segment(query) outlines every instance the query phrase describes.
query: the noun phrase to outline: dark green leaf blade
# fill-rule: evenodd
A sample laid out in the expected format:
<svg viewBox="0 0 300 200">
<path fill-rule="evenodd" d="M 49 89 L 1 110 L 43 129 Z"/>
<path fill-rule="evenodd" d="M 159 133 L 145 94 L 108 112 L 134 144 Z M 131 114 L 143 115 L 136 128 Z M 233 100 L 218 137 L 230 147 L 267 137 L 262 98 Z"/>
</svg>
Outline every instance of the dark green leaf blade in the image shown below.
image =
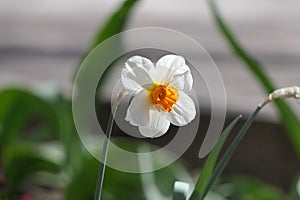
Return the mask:
<svg viewBox="0 0 300 200">
<path fill-rule="evenodd" d="M 201 172 L 200 176 L 197 181 L 196 184 L 194 191 L 191 197 L 190 196 L 190 200 L 195 200 L 200 198 L 204 192 L 205 188 L 206 188 L 214 168 L 216 162 L 220 152 L 228 136 L 231 132 L 233 128 L 241 118 L 241 116 L 238 116 L 237 118 L 228 125 L 221 135 L 217 143 L 209 155 L 207 159 Z"/>
<path fill-rule="evenodd" d="M 276 87 L 271 80 L 262 69 L 262 65 L 246 51 L 238 41 L 228 26 L 221 17 L 217 8 L 214 0 L 208 0 L 209 4 L 211 10 L 216 24 L 222 34 L 227 41 L 230 47 L 233 52 L 245 65 L 256 77 L 260 82 L 262 86 L 267 94 L 273 92 Z M 293 143 L 294 147 L 300 157 L 300 121 L 295 113 L 288 104 L 281 100 L 277 100 L 275 103 L 278 112 L 285 128 L 286 129 L 292 143 Z"/>
<path fill-rule="evenodd" d="M 203 196 L 201 196 L 201 200 L 205 198 L 206 195 L 209 191 L 211 187 L 215 181 L 220 175 L 229 161 L 233 154 L 235 150 L 238 146 L 245 134 L 253 122 L 255 117 L 259 112 L 261 109 L 261 107 L 257 107 L 255 111 L 249 117 L 241 129 L 238 133 L 235 138 L 226 151 L 224 155 L 220 161 L 217 165 L 204 191 Z"/>
</svg>

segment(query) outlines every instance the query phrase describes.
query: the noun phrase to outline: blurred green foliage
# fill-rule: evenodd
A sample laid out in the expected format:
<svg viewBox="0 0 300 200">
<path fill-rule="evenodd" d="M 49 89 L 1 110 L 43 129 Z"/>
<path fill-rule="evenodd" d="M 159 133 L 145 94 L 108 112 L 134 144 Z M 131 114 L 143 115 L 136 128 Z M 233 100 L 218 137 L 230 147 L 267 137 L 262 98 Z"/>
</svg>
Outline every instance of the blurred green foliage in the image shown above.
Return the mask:
<svg viewBox="0 0 300 200">
<path fill-rule="evenodd" d="M 59 94 L 49 97 L 43 97 L 29 91 L 18 89 L 5 89 L 0 94 L 0 105 L 4 105 L 0 111 L 2 131 L 0 136 L 2 140 L 7 141 L 1 147 L 1 164 L 5 179 L 5 187 L 0 188 L 0 196 L 15 199 L 23 193 L 26 187 L 41 187 L 60 188 L 65 190 L 65 199 L 74 200 L 93 199 L 97 176 L 99 162 L 88 153 L 82 145 L 75 130 L 74 124 L 72 124 L 71 102 L 64 98 Z M 146 191 L 142 185 L 140 174 L 132 174 L 121 172 L 108 168 L 106 172 L 106 176 L 104 188 L 104 199 L 139 199 L 146 199 L 145 194 Z M 187 181 L 191 180 L 188 174 L 180 164 L 175 164 L 161 170 L 156 171 L 154 175 L 157 186 L 157 191 L 162 195 L 167 197 L 172 195 L 172 189 L 174 181 L 185 177 Z M 125 148 L 129 147 L 137 151 L 141 144 L 127 140 L 119 140 L 115 142 L 121 147 Z M 39 137 L 34 135 L 41 133 Z M 19 108 L 17 112 L 14 108 Z M 91 140 L 95 142 L 97 147 L 97 141 Z M 166 156 L 171 156 L 166 152 Z M 33 120 L 38 122 L 32 123 Z M 66 125 L 64 128 L 60 127 Z"/>
<path fill-rule="evenodd" d="M 248 178 L 241 176 L 237 177 L 232 177 L 226 180 L 227 183 L 221 184 L 214 189 L 217 191 L 228 199 L 239 200 L 273 200 L 279 200 L 288 199 L 287 197 L 283 195 L 281 191 L 275 188 L 263 183 L 260 181 L 256 179 L 252 178 Z"/>
<path fill-rule="evenodd" d="M 32 91 L 22 89 L 12 88 L 0 91 L 0 175 L 4 176 L 0 189 L 0 198 L 18 199 L 24 192 L 33 191 L 36 187 L 65 191 L 60 194 L 67 200 L 86 200 L 93 199 L 96 184 L 99 162 L 88 153 L 79 139 L 74 126 L 70 100 L 58 91 L 49 95 L 45 95 Z M 164 199 L 171 199 L 173 186 L 175 180 L 186 181 L 192 185 L 191 178 L 183 166 L 178 162 L 151 174 L 131 174 L 117 171 L 108 167 L 105 174 L 106 178 L 104 184 L 103 199 L 110 200 L 129 199 L 150 199 L 155 196 Z M 256 180 L 244 178 L 234 178 L 227 181 L 231 183 L 216 185 L 205 199 L 210 200 L 224 199 L 243 200 L 253 199 L 260 200 L 266 200 L 289 199 L 279 191 Z M 218 13 L 213 1 L 209 1 L 212 10 L 217 24 L 232 49 L 245 64 L 258 78 L 267 92 L 271 92 L 275 87 L 266 74 L 262 71 L 261 67 L 241 46 L 237 41 Z M 122 31 L 137 0 L 126 0 L 99 31 L 91 45 L 90 50 L 106 39 Z M 205 190 L 210 179 L 216 162 L 224 141 L 237 121 L 236 119 L 224 132 L 221 138 L 206 162 L 201 175 L 196 185 L 196 192 L 191 199 L 200 199 L 199 195 Z M 277 101 L 276 104 L 284 124 L 296 149 L 300 154 L 300 125 L 299 121 L 288 105 L 281 101 Z M 120 146 L 125 148 L 129 146 L 135 151 L 139 150 L 141 144 L 126 139 L 114 141 Z M 153 177 L 152 189 L 156 192 L 150 194 L 149 186 L 142 181 L 144 175 Z M 291 199 L 299 199 L 295 187 L 291 191 Z M 171 155 L 165 152 L 165 158 Z M 152 160 L 153 164 L 160 160 Z"/>
</svg>

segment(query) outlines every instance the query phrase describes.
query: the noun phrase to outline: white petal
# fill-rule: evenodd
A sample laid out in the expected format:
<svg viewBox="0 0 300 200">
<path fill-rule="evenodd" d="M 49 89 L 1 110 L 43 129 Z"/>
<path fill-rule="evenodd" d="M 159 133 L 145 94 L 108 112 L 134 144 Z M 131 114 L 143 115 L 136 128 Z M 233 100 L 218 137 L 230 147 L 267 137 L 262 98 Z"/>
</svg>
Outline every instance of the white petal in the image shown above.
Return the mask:
<svg viewBox="0 0 300 200">
<path fill-rule="evenodd" d="M 159 111 L 155 108 L 151 108 L 149 114 L 149 121 L 147 125 L 145 126 L 140 126 L 139 128 L 140 134 L 146 137 L 151 137 L 151 138 L 155 137 L 159 137 L 166 133 L 168 131 L 170 124 L 170 122 L 166 119 L 165 114 L 166 113 L 162 111 L 162 112 Z"/>
<path fill-rule="evenodd" d="M 178 94 L 179 99 L 178 100 L 174 105 L 172 111 L 166 114 L 168 115 L 167 119 L 173 124 L 177 126 L 183 126 L 189 123 L 194 119 L 196 115 L 196 111 L 194 102 L 193 101 L 188 95 L 181 91 L 179 91 Z"/>
<path fill-rule="evenodd" d="M 129 58 L 125 64 L 124 68 L 122 69 L 121 76 L 121 80 L 122 84 L 127 91 L 133 93 L 137 93 L 144 88 L 143 87 L 143 86 L 148 85 L 152 85 L 152 81 L 151 74 L 153 74 L 155 70 L 153 63 L 148 59 L 140 56 L 134 56 L 130 58 Z"/>
<path fill-rule="evenodd" d="M 170 85 L 174 86 L 178 89 L 182 91 L 188 92 L 189 91 L 192 89 L 193 81 L 193 79 L 189 67 L 185 65 L 187 67 L 183 67 L 187 70 L 184 72 L 179 72 L 179 70 L 176 72 L 174 74 L 171 81 L 170 80 Z"/>
<path fill-rule="evenodd" d="M 143 90 L 135 96 L 129 106 L 127 112 L 125 120 L 127 120 L 131 125 L 138 126 L 145 126 L 148 124 L 149 118 L 150 100 L 148 94 L 146 90 Z"/>
<path fill-rule="evenodd" d="M 176 87 L 180 90 L 187 91 L 191 90 L 193 82 L 192 76 L 189 67 L 185 64 L 185 60 L 183 57 L 175 55 L 166 55 L 159 59 L 156 65 L 157 73 L 156 78 L 155 76 L 155 81 L 158 82 L 162 83 L 167 82 Z"/>
<path fill-rule="evenodd" d="M 174 71 L 175 70 L 178 68 L 179 68 L 185 64 L 185 62 L 184 58 L 181 57 L 176 55 L 167 55 L 162 57 L 157 61 L 156 66 L 156 74 L 155 81 L 160 82 L 170 81 Z"/>
</svg>

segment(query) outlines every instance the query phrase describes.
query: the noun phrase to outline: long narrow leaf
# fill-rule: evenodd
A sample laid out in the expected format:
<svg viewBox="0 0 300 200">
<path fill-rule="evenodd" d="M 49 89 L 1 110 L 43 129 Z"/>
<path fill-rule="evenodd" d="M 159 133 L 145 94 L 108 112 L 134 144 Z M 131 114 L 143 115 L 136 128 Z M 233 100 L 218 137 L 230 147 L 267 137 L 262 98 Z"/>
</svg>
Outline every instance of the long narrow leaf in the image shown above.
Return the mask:
<svg viewBox="0 0 300 200">
<path fill-rule="evenodd" d="M 85 57 L 87 53 L 88 53 L 98 45 L 107 39 L 123 31 L 128 21 L 128 19 L 134 7 L 134 6 L 138 0 L 125 0 L 122 5 L 118 8 L 116 12 L 114 12 L 104 25 L 99 29 L 91 43 L 91 44 L 86 53 L 84 56 Z M 112 47 L 105 52 L 104 53 L 108 55 L 116 54 L 121 51 L 122 46 L 122 42 L 120 38 L 117 38 L 114 43 Z M 98 83 L 100 88 L 97 90 L 101 90 L 101 85 L 105 79 L 108 73 L 113 65 L 113 63 L 109 66 L 101 66 L 101 64 L 100 64 L 96 67 L 108 67 L 100 78 L 99 83 Z M 80 64 L 83 62 L 83 58 L 80 62 Z M 74 79 L 75 77 L 77 73 L 75 73 L 74 75 Z"/>
<path fill-rule="evenodd" d="M 228 43 L 231 49 L 234 53 L 256 77 L 260 82 L 267 94 L 271 93 L 276 88 L 272 81 L 262 69 L 262 65 L 246 51 L 238 41 L 228 26 L 221 17 L 217 8 L 214 0 L 208 0 L 211 11 L 212 11 L 215 22 L 220 31 Z M 294 147 L 300 157 L 300 122 L 295 113 L 288 104 L 281 100 L 277 100 L 279 101 L 275 101 L 275 104 L 281 119 L 286 130 Z"/>
<path fill-rule="evenodd" d="M 208 157 L 201 172 L 200 176 L 197 181 L 195 188 L 191 197 L 190 200 L 195 200 L 200 198 L 203 194 L 208 183 L 214 168 L 216 162 L 220 152 L 228 136 L 231 132 L 233 128 L 241 118 L 241 115 L 231 122 L 223 132 L 220 137 L 217 143 Z"/>
<path fill-rule="evenodd" d="M 220 175 L 230 159 L 234 152 L 237 147 L 241 141 L 247 131 L 254 120 L 255 117 L 261 109 L 261 107 L 257 107 L 257 108 L 251 116 L 250 116 L 236 136 L 235 138 L 226 151 L 224 155 L 220 161 L 217 165 L 207 185 L 201 198 L 201 200 L 205 198 L 206 195 L 209 191 L 211 187 L 215 181 Z"/>
<path fill-rule="evenodd" d="M 104 26 L 100 29 L 91 45 L 91 49 L 93 48 L 102 42 L 106 39 L 112 36 L 121 32 L 124 28 L 128 20 L 128 17 L 133 7 L 138 0 L 126 0 L 119 8 L 109 19 Z"/>
</svg>

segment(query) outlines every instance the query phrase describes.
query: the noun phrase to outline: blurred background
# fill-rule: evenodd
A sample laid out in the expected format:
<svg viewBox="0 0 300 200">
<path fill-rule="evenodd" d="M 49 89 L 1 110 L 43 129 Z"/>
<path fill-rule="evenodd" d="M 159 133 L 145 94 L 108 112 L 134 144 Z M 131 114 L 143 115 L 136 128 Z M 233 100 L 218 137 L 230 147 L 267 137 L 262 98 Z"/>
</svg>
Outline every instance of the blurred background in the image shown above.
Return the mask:
<svg viewBox="0 0 300 200">
<path fill-rule="evenodd" d="M 74 75 L 82 58 L 87 52 L 97 32 L 120 6 L 124 2 L 119 0 L 104 1 L 64 0 L 45 0 L 41 1 L 33 0 L 1 0 L 0 5 L 0 86 L 1 90 L 12 87 L 24 88 L 30 91 L 36 91 L 43 96 L 47 96 L 49 91 L 59 91 L 60 95 L 69 101 L 71 96 Z M 158 1 L 150 0 L 138 1 L 129 16 L 128 22 L 125 29 L 153 26 L 173 29 L 181 32 L 193 38 L 206 49 L 218 67 L 224 80 L 227 97 L 227 117 L 228 121 L 240 113 L 247 116 L 253 111 L 256 105 L 265 99 L 267 95 L 255 77 L 233 53 L 214 22 L 211 12 L 206 1 L 192 0 L 187 2 L 170 0 Z M 216 1 L 223 17 L 243 45 L 264 67 L 263 69 L 277 87 L 300 85 L 300 23 L 300 2 L 296 0 L 277 1 L 273 0 L 254 1 L 226 0 L 228 1 Z M 295 149 L 273 105 L 269 105 L 261 112 L 253 126 L 240 145 L 225 171 L 225 177 L 241 184 L 245 180 L 240 177 L 251 177 L 247 183 L 257 179 L 283 194 L 289 193 L 295 185 L 300 168 L 300 161 Z M 192 174 L 200 168 L 203 162 L 198 160 L 197 154 L 203 137 L 200 133 L 199 141 L 194 144 L 183 157 L 186 169 Z M 300 119 L 300 104 L 293 100 L 287 102 Z M 203 112 L 203 123 L 209 124 L 210 113 Z M 119 74 L 114 74 L 105 85 L 109 85 L 118 79 Z M 0 113 L 7 117 L 7 104 L 2 104 Z M 47 190 L 46 193 L 58 193 L 57 198 L 61 200 L 61 190 Z M 17 196 L 28 193 L 23 181 L 22 189 Z M 39 120 L 35 118 L 28 127 L 35 127 Z M 208 96 L 199 96 L 205 102 L 209 101 Z M 105 96 L 108 100 L 111 95 L 107 89 Z M 3 189 L 8 185 L 3 177 Z M 204 110 L 210 105 L 202 103 Z M 158 146 L 164 142 L 154 141 Z M 114 199 L 113 197 L 108 195 L 107 199 Z M 61 189 L 64 184 L 58 184 Z M 221 194 L 225 188 L 220 188 Z M 36 199 L 43 199 L 39 195 Z M 273 199 L 263 197 L 259 199 Z M 103 114 L 104 119 L 108 114 Z"/>
<path fill-rule="evenodd" d="M 82 0 L 68 1 L 51 1 L 46 0 L 37 2 L 33 0 L 20 1 L 1 1 L 1 36 L 0 40 L 1 48 L 1 86 L 14 84 L 34 86 L 38 83 L 52 83 L 69 90 L 72 86 L 72 77 L 82 55 L 86 52 L 96 32 L 123 1 L 112 0 L 108 2 L 99 0 L 88 2 Z M 264 64 L 265 69 L 279 87 L 294 85 L 299 82 L 299 60 L 300 42 L 298 38 L 300 30 L 299 20 L 300 16 L 299 10 L 300 6 L 296 0 L 280 1 L 268 0 L 263 2 L 254 0 L 250 2 L 233 0 L 218 3 L 223 15 L 239 38 L 249 51 Z M 179 31 L 190 36 L 200 43 L 209 53 L 219 68 L 223 77 L 226 88 L 228 103 L 228 109 L 237 112 L 243 112 L 252 111 L 253 106 L 266 97 L 260 86 L 228 49 L 226 43 L 220 35 L 214 23 L 206 2 L 202 1 L 192 0 L 188 2 L 166 0 L 162 2 L 150 1 L 145 0 L 137 3 L 129 19 L 126 29 L 151 26 L 165 27 Z M 277 120 L 272 108 L 267 108 L 262 115 L 266 115 L 265 120 Z"/>
</svg>

